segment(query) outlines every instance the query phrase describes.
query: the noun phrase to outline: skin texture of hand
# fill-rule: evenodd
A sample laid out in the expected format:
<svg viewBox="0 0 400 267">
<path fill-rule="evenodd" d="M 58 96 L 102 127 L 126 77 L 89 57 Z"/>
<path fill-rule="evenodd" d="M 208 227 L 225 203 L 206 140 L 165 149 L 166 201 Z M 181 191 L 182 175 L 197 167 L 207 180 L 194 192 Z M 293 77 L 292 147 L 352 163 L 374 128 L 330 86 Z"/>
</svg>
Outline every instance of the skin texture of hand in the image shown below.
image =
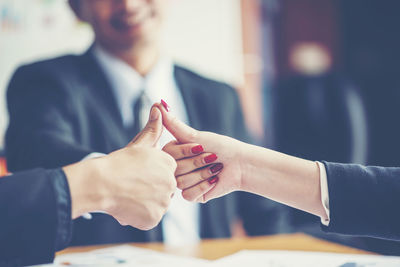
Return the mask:
<svg viewBox="0 0 400 267">
<path fill-rule="evenodd" d="M 129 225 L 144 230 L 152 229 L 160 222 L 168 207 L 172 196 L 176 189 L 176 182 L 174 174 L 176 167 L 176 162 L 171 156 L 157 148 L 157 144 L 163 129 L 160 110 L 153 106 L 150 116 L 149 121 L 143 131 L 136 136 L 127 146 L 104 157 L 81 162 L 68 166 L 64 168 L 70 187 L 72 203 L 72 215 L 74 219 L 85 213 L 102 210 L 111 215 L 123 225 Z"/>
<path fill-rule="evenodd" d="M 163 118 L 163 124 L 176 138 L 177 142 L 168 144 L 163 149 L 177 160 L 177 170 L 176 174 L 179 188 L 183 189 L 182 194 L 185 199 L 200 202 L 206 202 L 211 199 L 219 197 L 236 190 L 251 192 L 311 213 L 323 218 L 327 218 L 321 199 L 321 194 L 318 165 L 314 162 L 294 157 L 264 148 L 244 143 L 229 137 L 207 132 L 198 131 L 186 125 L 177 119 L 159 105 Z M 213 165 L 205 164 L 204 158 L 214 153 L 219 157 L 213 163 L 222 163 L 223 169 L 217 174 L 218 180 L 214 183 L 209 183 L 210 172 L 208 171 Z M 191 150 L 201 145 L 204 151 L 197 154 Z M 199 170 L 199 167 L 209 166 Z"/>
</svg>

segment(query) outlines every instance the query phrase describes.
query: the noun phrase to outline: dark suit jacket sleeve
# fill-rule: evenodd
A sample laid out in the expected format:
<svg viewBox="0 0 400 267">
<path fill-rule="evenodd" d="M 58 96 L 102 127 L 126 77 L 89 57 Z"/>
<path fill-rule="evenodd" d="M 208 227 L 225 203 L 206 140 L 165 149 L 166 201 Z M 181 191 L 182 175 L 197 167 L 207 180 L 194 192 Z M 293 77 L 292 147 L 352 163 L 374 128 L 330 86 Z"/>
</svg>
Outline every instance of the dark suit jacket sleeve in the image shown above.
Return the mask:
<svg viewBox="0 0 400 267">
<path fill-rule="evenodd" d="M 324 162 L 326 167 L 328 182 L 330 213 L 330 223 L 328 227 L 322 226 L 325 231 L 339 233 L 354 235 L 368 236 L 389 239 L 400 240 L 400 215 L 398 206 L 400 202 L 400 168 L 366 167 L 359 165 L 330 163 Z"/>
<path fill-rule="evenodd" d="M 35 170 L 23 172 L 6 177 L 0 179 L 0 266 L 15 266 L 48 263 L 53 261 L 55 251 L 64 248 L 68 244 L 71 234 L 71 209 L 68 185 L 63 171 L 59 169 L 51 170 L 36 169 Z"/>
<path fill-rule="evenodd" d="M 77 145 L 76 138 L 76 134 L 73 129 L 74 118 L 74 114 L 71 109 L 71 96 L 63 90 L 63 83 L 68 83 L 68 81 L 60 81 L 52 72 L 50 67 L 43 64 L 19 68 L 12 78 L 8 88 L 7 96 L 10 121 L 6 136 L 6 152 L 9 170 L 16 171 L 31 169 L 39 166 L 49 169 L 64 166 L 83 158 L 93 151 L 81 146 Z"/>
</svg>

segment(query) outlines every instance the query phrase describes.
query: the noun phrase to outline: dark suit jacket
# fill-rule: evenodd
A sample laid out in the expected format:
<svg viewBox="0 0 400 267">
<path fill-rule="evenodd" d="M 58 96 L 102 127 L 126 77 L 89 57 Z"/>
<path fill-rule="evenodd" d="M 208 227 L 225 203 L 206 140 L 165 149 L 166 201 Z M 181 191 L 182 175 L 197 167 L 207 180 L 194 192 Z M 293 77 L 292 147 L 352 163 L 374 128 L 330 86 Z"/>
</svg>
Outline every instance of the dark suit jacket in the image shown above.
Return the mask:
<svg viewBox="0 0 400 267">
<path fill-rule="evenodd" d="M 57 209 L 55 191 L 51 180 L 50 171 L 38 169 L 30 171 L 22 172 L 11 176 L 0 178 L 0 266 L 17 266 L 39 264 L 52 262 L 56 248 L 57 216 Z"/>
<path fill-rule="evenodd" d="M 127 132 L 124 128 L 119 110 L 109 83 L 90 51 L 81 56 L 66 56 L 22 67 L 17 70 L 12 79 L 8 89 L 8 106 L 10 117 L 10 123 L 6 136 L 6 152 L 9 169 L 13 171 L 37 167 L 54 168 L 78 161 L 92 152 L 108 153 L 126 145 L 136 133 Z M 234 137 L 245 141 L 249 141 L 237 94 L 230 86 L 204 78 L 184 68 L 175 66 L 175 77 L 185 103 L 191 126 L 197 129 L 210 131 Z M 73 245 L 101 243 L 142 241 L 158 241 L 162 239 L 161 227 L 146 232 L 128 227 L 122 227 L 110 216 L 95 213 L 93 220 L 77 219 L 74 226 Z M 201 238 L 230 237 L 230 223 L 238 214 L 237 207 L 245 206 L 246 201 L 251 201 L 256 211 L 258 204 L 263 210 L 275 209 L 276 204 L 248 196 L 240 199 L 233 194 L 210 202 L 201 206 Z M 259 228 L 248 229 L 250 234 L 263 233 L 274 233 L 275 218 L 268 218 L 267 214 L 264 221 L 259 219 Z M 246 208 L 245 225 L 249 224 L 246 220 L 253 220 L 259 215 Z M 242 205 L 235 205 L 239 200 Z"/>
<path fill-rule="evenodd" d="M 323 226 L 323 229 L 330 232 L 373 237 L 396 240 L 400 240 L 400 214 L 398 210 L 398 205 L 400 202 L 400 168 L 366 167 L 360 165 L 331 163 L 324 162 L 326 167 L 328 180 L 330 211 L 330 223 L 328 227 Z"/>
</svg>

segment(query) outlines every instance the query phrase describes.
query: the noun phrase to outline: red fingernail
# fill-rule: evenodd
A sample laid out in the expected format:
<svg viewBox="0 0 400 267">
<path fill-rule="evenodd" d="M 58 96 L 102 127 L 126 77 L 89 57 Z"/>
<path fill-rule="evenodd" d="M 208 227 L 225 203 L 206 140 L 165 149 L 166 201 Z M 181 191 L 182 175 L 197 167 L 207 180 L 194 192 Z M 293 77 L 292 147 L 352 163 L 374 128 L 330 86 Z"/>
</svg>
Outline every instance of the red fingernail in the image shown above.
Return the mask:
<svg viewBox="0 0 400 267">
<path fill-rule="evenodd" d="M 192 154 L 193 153 L 194 154 L 198 154 L 204 151 L 204 147 L 203 149 L 202 145 L 198 145 L 194 147 L 191 149 Z"/>
<path fill-rule="evenodd" d="M 169 108 L 170 109 L 167 103 L 162 99 L 161 98 L 161 103 L 166 110 L 168 112 L 169 112 Z"/>
<path fill-rule="evenodd" d="M 214 174 L 222 170 L 223 169 L 223 165 L 222 163 L 218 163 L 214 165 L 210 168 L 211 173 Z"/>
<path fill-rule="evenodd" d="M 212 154 L 204 158 L 204 161 L 206 164 L 211 163 L 217 160 L 217 158 L 218 158 L 216 154 Z"/>
<path fill-rule="evenodd" d="M 218 180 L 218 176 L 213 176 L 215 177 L 211 177 L 208 181 L 210 185 L 211 185 L 217 182 Z"/>
</svg>

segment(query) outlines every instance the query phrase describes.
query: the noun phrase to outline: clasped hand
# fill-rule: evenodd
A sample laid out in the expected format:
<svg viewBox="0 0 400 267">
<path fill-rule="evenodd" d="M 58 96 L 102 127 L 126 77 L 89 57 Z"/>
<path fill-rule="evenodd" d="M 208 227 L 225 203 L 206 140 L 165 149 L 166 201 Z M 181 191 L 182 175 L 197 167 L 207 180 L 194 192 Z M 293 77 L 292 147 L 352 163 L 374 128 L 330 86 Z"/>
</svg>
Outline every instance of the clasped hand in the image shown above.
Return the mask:
<svg viewBox="0 0 400 267">
<path fill-rule="evenodd" d="M 170 113 L 160 104 L 155 104 L 162 111 L 163 124 L 176 139 L 164 146 L 163 150 L 174 158 L 178 164 L 175 173 L 178 188 L 182 190 L 182 195 L 186 200 L 204 203 L 212 199 L 217 198 L 234 191 L 240 190 L 244 190 L 244 186 L 242 175 L 244 166 L 241 154 L 246 150 L 243 143 L 235 139 L 209 132 L 198 131 L 192 128 L 180 121 Z"/>
<path fill-rule="evenodd" d="M 145 128 L 125 147 L 101 158 L 79 162 L 63 168 L 66 174 L 70 188 L 72 204 L 72 217 L 76 218 L 88 212 L 101 211 L 111 215 L 123 225 L 129 225 L 144 230 L 151 229 L 157 225 L 167 210 L 171 199 L 177 188 L 182 189 L 182 195 L 186 200 L 204 203 L 211 199 L 221 196 L 236 190 L 243 190 L 244 185 L 242 178 L 243 165 L 240 161 L 244 143 L 231 138 L 208 132 L 198 131 L 184 124 L 174 117 L 160 104 L 155 104 L 151 110 L 148 123 Z M 169 143 L 161 150 L 156 147 L 162 132 L 163 125 L 175 136 L 176 140 Z"/>
</svg>

